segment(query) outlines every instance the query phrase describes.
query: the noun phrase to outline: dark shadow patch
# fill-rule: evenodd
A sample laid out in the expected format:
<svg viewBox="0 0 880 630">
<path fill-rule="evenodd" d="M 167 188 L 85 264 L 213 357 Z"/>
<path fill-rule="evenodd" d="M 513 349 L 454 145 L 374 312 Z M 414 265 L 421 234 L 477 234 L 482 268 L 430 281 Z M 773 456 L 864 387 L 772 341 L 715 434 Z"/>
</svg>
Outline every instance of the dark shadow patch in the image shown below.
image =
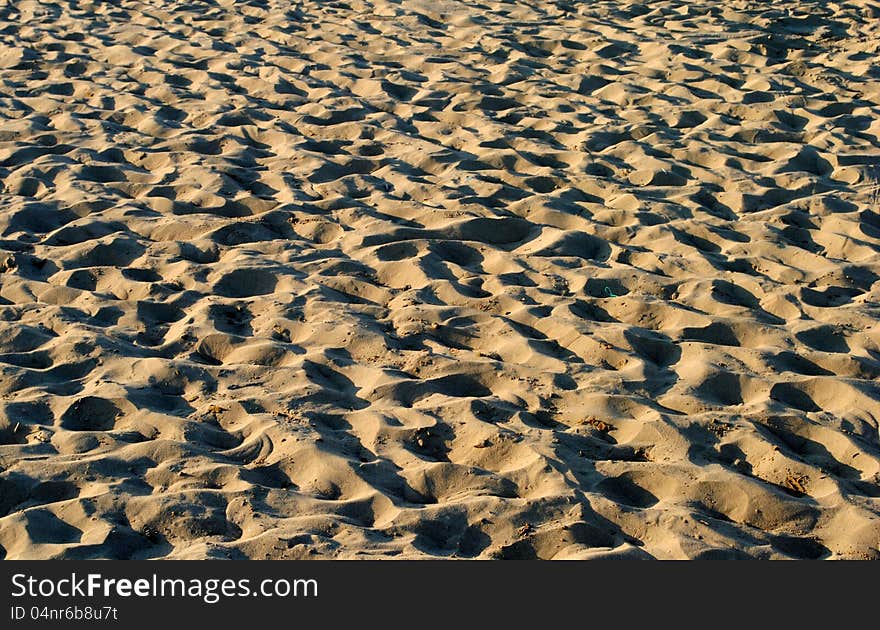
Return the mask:
<svg viewBox="0 0 880 630">
<path fill-rule="evenodd" d="M 584 291 L 587 295 L 597 298 L 607 298 L 620 297 L 628 294 L 630 290 L 617 279 L 589 278 L 585 284 Z"/>
<path fill-rule="evenodd" d="M 277 283 L 277 278 L 275 273 L 262 269 L 253 268 L 249 269 L 238 269 L 227 274 L 219 280 L 213 289 L 221 296 L 233 298 L 240 298 L 271 294 L 274 290 Z"/>
<path fill-rule="evenodd" d="M 554 243 L 534 253 L 535 256 L 548 257 L 575 257 L 595 261 L 606 261 L 610 255 L 611 250 L 608 242 L 600 238 L 583 232 L 569 231 L 564 234 Z"/>
<path fill-rule="evenodd" d="M 629 329 L 624 332 L 624 336 L 636 353 L 656 365 L 665 366 L 671 365 L 677 362 L 681 355 L 681 351 L 677 344 L 661 333 L 645 330 Z"/>
<path fill-rule="evenodd" d="M 8 403 L 5 408 L 5 412 L 10 421 L 15 422 L 19 422 L 31 424 L 50 425 L 54 423 L 54 415 L 51 409 L 47 403 L 43 401 L 34 401 L 32 402 L 16 402 Z"/>
<path fill-rule="evenodd" d="M 783 351 L 770 358 L 770 363 L 778 372 L 790 371 L 799 374 L 813 376 L 829 376 L 834 375 L 834 373 L 793 352 Z"/>
<path fill-rule="evenodd" d="M 80 169 L 79 175 L 82 179 L 99 183 L 106 183 L 127 181 L 124 173 L 121 169 L 111 166 L 92 165 L 85 166 Z"/>
<path fill-rule="evenodd" d="M 97 275 L 93 270 L 81 269 L 71 273 L 66 282 L 65 285 L 69 287 L 91 292 L 96 291 L 97 281 Z"/>
<path fill-rule="evenodd" d="M 482 99 L 477 106 L 477 107 L 486 111 L 498 112 L 516 108 L 522 106 L 519 102 L 513 99 L 502 97 L 487 96 Z"/>
<path fill-rule="evenodd" d="M 460 512 L 451 512 L 435 518 L 426 518 L 413 525 L 413 531 L 416 535 L 413 544 L 419 550 L 434 555 L 450 555 L 458 546 L 458 542 L 469 527 L 466 515 Z"/>
<path fill-rule="evenodd" d="M 78 543 L 81 539 L 83 532 L 79 529 L 65 522 L 47 510 L 41 509 L 25 511 L 25 527 L 32 544 L 65 544 Z"/>
<path fill-rule="evenodd" d="M 483 256 L 474 248 L 464 244 L 453 241 L 443 241 L 430 244 L 430 250 L 436 254 L 443 260 L 463 267 L 467 267 L 473 265 L 479 265 L 483 260 Z"/>
<path fill-rule="evenodd" d="M 208 314 L 214 325 L 218 331 L 235 335 L 250 336 L 254 333 L 250 324 L 254 316 L 244 304 L 235 305 L 213 304 L 209 307 Z"/>
<path fill-rule="evenodd" d="M 830 555 L 830 550 L 814 538 L 790 536 L 779 535 L 771 538 L 771 544 L 773 548 L 782 553 L 795 559 L 812 560 L 816 560 Z"/>
<path fill-rule="evenodd" d="M 491 543 L 491 538 L 476 525 L 469 525 L 459 539 L 457 550 L 455 555 L 459 557 L 470 558 L 474 558 L 480 555 Z"/>
<path fill-rule="evenodd" d="M 170 323 L 181 320 L 185 315 L 185 311 L 172 304 L 147 301 L 139 301 L 137 304 L 137 317 L 142 321 L 149 322 Z"/>
<path fill-rule="evenodd" d="M 759 308 L 759 300 L 751 293 L 745 289 L 725 280 L 713 280 L 712 285 L 712 297 L 716 300 L 723 303 L 753 309 Z"/>
<path fill-rule="evenodd" d="M 596 486 L 596 490 L 614 502 L 629 506 L 642 509 L 651 507 L 659 502 L 659 498 L 635 482 L 627 472 L 616 477 L 603 479 Z"/>
<path fill-rule="evenodd" d="M 211 235 L 212 240 L 223 245 L 232 246 L 250 243 L 265 242 L 285 238 L 282 234 L 265 223 L 238 222 L 224 226 Z"/>
<path fill-rule="evenodd" d="M 470 220 L 458 226 L 458 231 L 462 239 L 472 241 L 483 242 L 488 244 L 503 245 L 521 242 L 531 233 L 535 226 L 530 222 L 524 219 L 511 217 L 498 219 L 484 218 L 478 218 Z"/>
<path fill-rule="evenodd" d="M 386 262 L 393 262 L 415 257 L 419 251 L 417 246 L 410 242 L 405 242 L 391 243 L 380 247 L 375 250 L 376 257 L 381 261 Z"/>
<path fill-rule="evenodd" d="M 155 271 L 150 269 L 138 268 L 122 268 L 121 273 L 126 279 L 138 282 L 150 283 L 162 281 L 162 276 Z"/>
<path fill-rule="evenodd" d="M 858 289 L 836 286 L 831 286 L 820 291 L 806 287 L 801 290 L 801 300 L 808 305 L 821 308 L 831 308 L 843 305 L 851 302 L 853 298 L 865 293 Z"/>
<path fill-rule="evenodd" d="M 525 179 L 523 183 L 530 189 L 535 192 L 541 194 L 547 194 L 553 192 L 557 187 L 557 183 L 553 178 L 545 176 L 536 176 Z"/>
<path fill-rule="evenodd" d="M 592 302 L 578 300 L 568 306 L 570 312 L 577 317 L 588 321 L 603 322 L 617 322 L 618 320 L 612 316 L 603 308 Z"/>
<path fill-rule="evenodd" d="M 743 403 L 742 393 L 739 378 L 735 374 L 728 372 L 718 372 L 705 378 L 696 389 L 697 394 L 702 397 L 721 405 L 739 405 Z"/>
<path fill-rule="evenodd" d="M 250 483 L 265 487 L 280 489 L 287 489 L 294 485 L 289 476 L 280 468 L 279 463 L 267 466 L 259 466 L 252 468 L 240 468 L 240 475 L 241 479 Z"/>
<path fill-rule="evenodd" d="M 847 353 L 851 351 L 844 335 L 839 332 L 832 326 L 826 325 L 802 331 L 795 335 L 797 339 L 814 350 L 833 353 Z"/>
<path fill-rule="evenodd" d="M 787 383 L 777 383 L 771 389 L 770 394 L 770 398 L 791 407 L 807 412 L 815 412 L 822 410 L 809 395 L 793 384 Z"/>
<path fill-rule="evenodd" d="M 474 399 L 470 405 L 470 410 L 478 420 L 490 423 L 495 423 L 506 422 L 516 413 L 515 409 L 510 408 L 505 404 L 494 400 Z"/>
<path fill-rule="evenodd" d="M 697 341 L 710 344 L 736 347 L 740 347 L 740 341 L 729 325 L 719 322 L 714 322 L 704 327 L 692 327 L 684 328 L 682 332 L 682 341 Z"/>
<path fill-rule="evenodd" d="M 60 419 L 59 424 L 62 428 L 74 431 L 106 431 L 114 429 L 117 417 L 123 413 L 112 401 L 99 397 L 87 396 L 74 401 L 63 414 Z"/>
</svg>

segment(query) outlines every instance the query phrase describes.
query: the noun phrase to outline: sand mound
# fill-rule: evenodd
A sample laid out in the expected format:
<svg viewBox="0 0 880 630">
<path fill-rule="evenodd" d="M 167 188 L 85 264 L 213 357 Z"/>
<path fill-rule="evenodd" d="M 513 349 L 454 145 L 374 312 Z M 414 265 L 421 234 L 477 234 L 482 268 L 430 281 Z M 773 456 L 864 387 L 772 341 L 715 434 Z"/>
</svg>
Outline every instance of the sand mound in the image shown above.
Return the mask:
<svg viewBox="0 0 880 630">
<path fill-rule="evenodd" d="M 556 2 L 355 1 L 121 2 L 15 2 L 0 9 L 0 424 L 0 558 L 406 557 L 555 558 L 877 558 L 880 535 L 880 87 L 880 3 L 869 1 Z"/>
</svg>

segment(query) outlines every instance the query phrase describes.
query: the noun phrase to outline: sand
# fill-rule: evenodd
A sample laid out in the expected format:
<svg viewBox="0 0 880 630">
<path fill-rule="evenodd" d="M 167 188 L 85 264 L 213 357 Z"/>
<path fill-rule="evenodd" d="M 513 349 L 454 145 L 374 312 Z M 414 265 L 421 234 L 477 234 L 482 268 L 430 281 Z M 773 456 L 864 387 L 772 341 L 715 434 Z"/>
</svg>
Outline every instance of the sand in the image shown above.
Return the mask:
<svg viewBox="0 0 880 630">
<path fill-rule="evenodd" d="M 880 558 L 880 1 L 579 2 L 418 0 L 121 2 L 14 2 L 0 9 L 0 555 L 7 558 Z"/>
</svg>

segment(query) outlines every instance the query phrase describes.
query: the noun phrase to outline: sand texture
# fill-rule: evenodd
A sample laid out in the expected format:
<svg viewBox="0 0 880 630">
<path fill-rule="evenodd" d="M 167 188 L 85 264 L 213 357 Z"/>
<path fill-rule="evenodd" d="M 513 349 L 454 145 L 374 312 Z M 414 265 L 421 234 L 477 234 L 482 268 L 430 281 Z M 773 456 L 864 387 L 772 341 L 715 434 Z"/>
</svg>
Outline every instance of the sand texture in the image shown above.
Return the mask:
<svg viewBox="0 0 880 630">
<path fill-rule="evenodd" d="M 879 558 L 880 536 L 880 1 L 589 2 L 497 0 L 26 2 L 0 4 L 0 558 Z"/>
</svg>

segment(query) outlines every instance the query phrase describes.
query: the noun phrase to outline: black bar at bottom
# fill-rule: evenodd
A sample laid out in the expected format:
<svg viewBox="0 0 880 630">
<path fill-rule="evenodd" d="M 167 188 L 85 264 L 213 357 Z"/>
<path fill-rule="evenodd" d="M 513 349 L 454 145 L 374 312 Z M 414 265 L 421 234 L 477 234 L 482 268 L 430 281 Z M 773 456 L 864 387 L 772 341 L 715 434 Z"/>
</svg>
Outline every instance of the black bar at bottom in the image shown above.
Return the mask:
<svg viewBox="0 0 880 630">
<path fill-rule="evenodd" d="M 349 622 L 361 627 L 391 628 L 455 622 L 471 627 L 481 617 L 495 626 L 509 622 L 520 628 L 529 619 L 545 627 L 555 622 L 632 627 L 635 623 L 696 621 L 701 614 L 707 626 L 733 615 L 768 623 L 767 613 L 779 612 L 787 627 L 800 619 L 815 621 L 816 604 L 823 601 L 828 611 L 842 608 L 872 610 L 878 565 L 867 562 L 822 563 L 802 561 L 785 563 L 704 561 L 698 562 L 620 562 L 266 561 L 224 562 L 216 561 L 8 561 L 0 562 L 0 628 L 92 626 L 96 627 L 180 627 L 187 619 L 216 628 L 254 629 L 256 623 L 272 629 L 320 624 L 335 628 Z"/>
</svg>

